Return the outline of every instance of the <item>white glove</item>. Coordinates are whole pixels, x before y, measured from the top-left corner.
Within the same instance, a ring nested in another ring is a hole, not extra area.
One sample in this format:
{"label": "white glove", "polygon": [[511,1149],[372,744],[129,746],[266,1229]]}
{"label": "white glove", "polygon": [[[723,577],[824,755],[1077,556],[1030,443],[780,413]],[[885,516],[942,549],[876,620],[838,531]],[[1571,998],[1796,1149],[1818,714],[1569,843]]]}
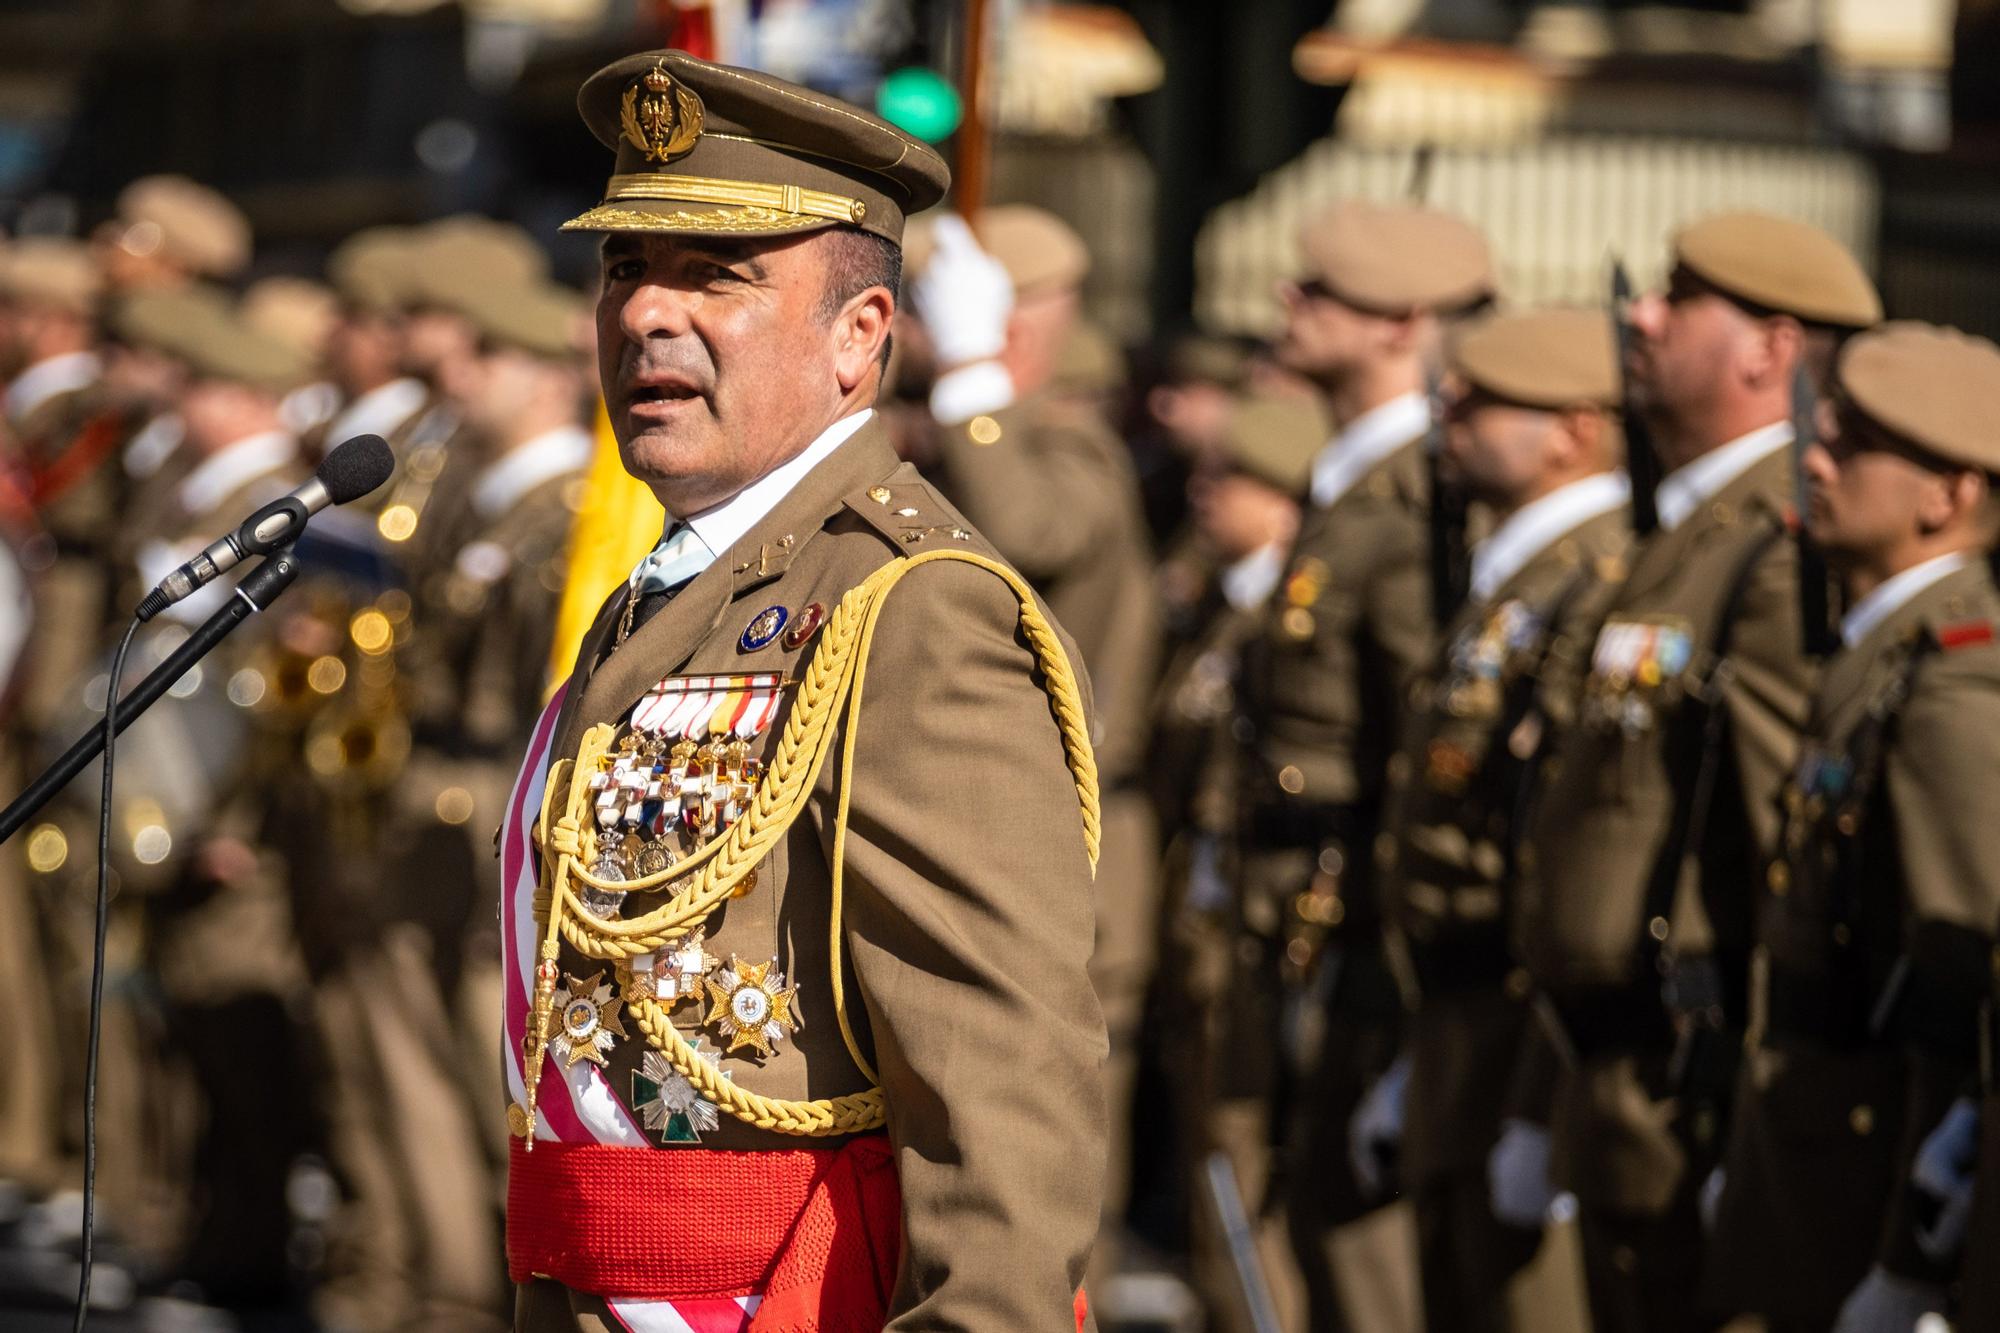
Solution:
{"label": "white glove", "polygon": [[1388,1186],[1403,1136],[1406,1096],[1411,1064],[1410,1056],[1405,1052],[1377,1079],[1357,1105],[1349,1124],[1350,1159],[1357,1179],[1366,1195],[1379,1197]]}
{"label": "white glove", "polygon": [[1913,1162],[1910,1177],[1913,1188],[1937,1201],[1938,1209],[1934,1223],[1914,1229],[1919,1249],[1933,1262],[1948,1263],[1957,1253],[1964,1240],[1972,1205],[1978,1152],[1979,1109],[1969,1097],[1959,1097],[1919,1147]]}
{"label": "white glove", "polygon": [[1946,1294],[1941,1286],[1891,1274],[1877,1266],[1871,1270],[1844,1302],[1833,1333],[1912,1333],[1923,1316],[1941,1314],[1945,1308]]}
{"label": "white glove", "polygon": [[1525,1120],[1510,1118],[1505,1120],[1499,1137],[1488,1157],[1488,1183],[1493,1213],[1502,1222],[1523,1230],[1540,1230],[1555,1196],[1549,1179],[1550,1139],[1546,1128]]}
{"label": "white glove", "polygon": [[910,284],[911,307],[930,333],[939,365],[945,371],[997,358],[1005,346],[1008,321],[1014,306],[1014,288],[1005,267],[983,250],[963,220],[954,214],[945,214],[933,225],[934,251],[925,269]]}

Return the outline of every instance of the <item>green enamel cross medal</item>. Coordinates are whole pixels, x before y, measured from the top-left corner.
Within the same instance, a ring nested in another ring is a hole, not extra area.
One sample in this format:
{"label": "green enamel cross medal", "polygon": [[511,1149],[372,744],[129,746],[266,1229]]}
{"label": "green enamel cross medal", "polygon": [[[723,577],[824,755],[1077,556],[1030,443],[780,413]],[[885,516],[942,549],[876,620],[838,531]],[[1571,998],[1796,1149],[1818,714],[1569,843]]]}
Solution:
{"label": "green enamel cross medal", "polygon": [[[647,1050],[640,1067],[631,1073],[632,1105],[638,1111],[647,1130],[659,1133],[662,1144],[699,1144],[702,1132],[717,1129],[720,1117],[717,1108],[702,1097],[690,1082],[658,1050]],[[719,1065],[720,1052],[704,1049],[704,1040],[698,1037],[692,1045],[697,1055],[712,1065]]]}

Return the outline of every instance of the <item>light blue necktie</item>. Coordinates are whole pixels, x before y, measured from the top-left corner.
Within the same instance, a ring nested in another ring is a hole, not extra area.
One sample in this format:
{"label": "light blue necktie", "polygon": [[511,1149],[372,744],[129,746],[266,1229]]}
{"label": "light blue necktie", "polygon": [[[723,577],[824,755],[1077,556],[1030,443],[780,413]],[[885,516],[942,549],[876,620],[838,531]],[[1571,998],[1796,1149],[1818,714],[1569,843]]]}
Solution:
{"label": "light blue necktie", "polygon": [[685,524],[676,524],[640,563],[633,573],[633,596],[638,597],[675,591],[712,563],[715,557],[693,528]]}

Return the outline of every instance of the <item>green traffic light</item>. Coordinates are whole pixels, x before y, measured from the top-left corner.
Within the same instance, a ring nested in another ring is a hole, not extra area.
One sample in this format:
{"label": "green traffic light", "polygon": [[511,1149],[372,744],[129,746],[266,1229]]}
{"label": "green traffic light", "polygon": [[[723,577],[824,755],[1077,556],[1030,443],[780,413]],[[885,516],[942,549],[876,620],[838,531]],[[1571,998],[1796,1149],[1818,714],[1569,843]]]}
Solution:
{"label": "green traffic light", "polygon": [[962,118],[962,102],[956,89],[933,70],[918,65],[895,71],[883,80],[877,92],[876,109],[883,118],[929,144],[941,141],[955,132]]}

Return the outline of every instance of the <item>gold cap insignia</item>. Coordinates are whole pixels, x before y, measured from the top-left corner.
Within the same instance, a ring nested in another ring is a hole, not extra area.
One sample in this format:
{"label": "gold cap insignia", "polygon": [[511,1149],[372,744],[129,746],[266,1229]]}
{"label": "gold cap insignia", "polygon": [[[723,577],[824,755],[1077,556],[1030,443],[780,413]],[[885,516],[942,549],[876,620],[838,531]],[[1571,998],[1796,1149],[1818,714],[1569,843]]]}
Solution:
{"label": "gold cap insignia", "polygon": [[696,92],[675,80],[660,61],[625,91],[621,106],[622,136],[652,160],[666,162],[690,150],[702,132],[704,107]]}

